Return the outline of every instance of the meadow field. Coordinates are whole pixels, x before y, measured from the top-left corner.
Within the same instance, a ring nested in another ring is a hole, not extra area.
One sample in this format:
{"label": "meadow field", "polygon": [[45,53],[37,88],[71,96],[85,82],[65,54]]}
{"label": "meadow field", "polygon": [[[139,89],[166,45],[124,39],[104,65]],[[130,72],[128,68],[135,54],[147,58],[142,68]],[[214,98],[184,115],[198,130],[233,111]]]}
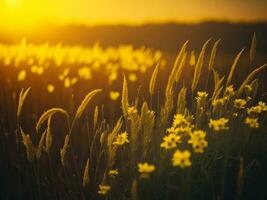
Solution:
{"label": "meadow field", "polygon": [[[98,43],[88,46],[29,42],[26,38],[17,43],[0,43],[0,52],[0,199],[171,199],[267,199],[267,92],[266,81],[267,61],[265,57],[257,57],[257,38],[254,33],[246,47],[230,55],[219,54],[223,40],[207,39],[201,49],[193,49],[189,41],[184,41],[183,45],[177,47],[177,53],[174,57],[161,50],[142,46],[138,48],[131,45],[123,45],[103,47]],[[226,62],[231,57],[231,65]]]}

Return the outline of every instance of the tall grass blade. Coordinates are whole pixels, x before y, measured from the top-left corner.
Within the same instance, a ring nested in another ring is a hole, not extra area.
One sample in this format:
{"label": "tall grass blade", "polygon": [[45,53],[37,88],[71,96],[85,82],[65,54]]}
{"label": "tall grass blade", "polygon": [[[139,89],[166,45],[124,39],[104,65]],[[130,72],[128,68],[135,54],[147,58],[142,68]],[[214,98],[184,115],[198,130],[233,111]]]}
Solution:
{"label": "tall grass blade", "polygon": [[77,119],[79,119],[83,113],[91,99],[98,93],[102,91],[102,89],[96,89],[92,91],[87,94],[80,105],[79,106],[76,112],[74,119],[74,121]]}
{"label": "tall grass blade", "polygon": [[36,128],[37,132],[38,132],[42,125],[48,118],[57,113],[61,113],[68,117],[69,117],[68,113],[64,109],[58,108],[53,108],[51,109],[50,109],[43,113],[39,119],[36,125]]}
{"label": "tall grass blade", "polygon": [[242,93],[246,85],[250,83],[249,82],[253,79],[256,74],[260,72],[265,68],[267,67],[267,63],[257,68],[248,75],[248,76],[243,82],[238,91],[238,95],[239,97]]}
{"label": "tall grass blade", "polygon": [[254,61],[256,53],[256,42],[257,44],[256,35],[254,31],[253,37],[251,42],[250,51],[250,64]]}
{"label": "tall grass blade", "polygon": [[153,72],[150,80],[149,87],[149,92],[152,97],[154,95],[155,85],[159,69],[160,63],[159,61],[157,65],[156,66],[156,67]]}
{"label": "tall grass blade", "polygon": [[217,53],[217,49],[218,45],[221,40],[220,38],[219,40],[217,40],[213,46],[211,53],[211,54],[208,67],[209,71],[211,71],[212,70],[214,65],[215,59]]}
{"label": "tall grass blade", "polygon": [[86,164],[83,175],[83,188],[86,188],[88,186],[89,182],[89,159],[88,157]]}
{"label": "tall grass blade", "polygon": [[19,97],[19,99],[17,111],[17,117],[18,121],[19,119],[23,105],[26,98],[31,88],[29,87],[25,92],[23,88],[21,91]]}
{"label": "tall grass blade", "polygon": [[121,99],[122,106],[122,110],[125,117],[127,117],[127,113],[129,104],[128,97],[128,88],[127,81],[125,75],[124,76],[123,81],[122,96],[122,101]]}
{"label": "tall grass blade", "polygon": [[195,91],[196,88],[198,84],[200,77],[201,73],[204,60],[205,53],[207,46],[211,39],[207,40],[204,44],[200,53],[196,64],[194,73],[192,82],[191,87],[192,92]]}
{"label": "tall grass blade", "polygon": [[237,55],[235,58],[233,63],[229,74],[227,79],[226,86],[226,87],[229,86],[229,85],[231,82],[234,72],[235,69],[240,58],[242,54],[245,49],[244,47]]}

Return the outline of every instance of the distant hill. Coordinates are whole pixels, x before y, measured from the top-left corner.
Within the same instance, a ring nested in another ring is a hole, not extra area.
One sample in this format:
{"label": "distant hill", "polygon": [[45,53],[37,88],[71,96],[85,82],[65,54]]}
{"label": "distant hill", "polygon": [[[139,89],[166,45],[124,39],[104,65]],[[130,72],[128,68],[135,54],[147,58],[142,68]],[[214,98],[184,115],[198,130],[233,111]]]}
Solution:
{"label": "distant hill", "polygon": [[0,30],[0,42],[17,42],[25,35],[30,42],[46,42],[55,43],[60,42],[71,45],[71,44],[92,45],[95,41],[99,41],[104,46],[123,44],[132,44],[136,47],[145,46],[169,52],[176,52],[181,44],[185,41],[189,39],[193,48],[199,49],[204,42],[209,38],[222,39],[221,46],[221,50],[227,52],[235,52],[248,45],[254,32],[256,32],[257,38],[257,51],[264,54],[267,54],[267,23],[246,24],[238,23],[214,22],[205,22],[197,24],[178,24],[174,23],[162,24],[150,24],[139,26],[127,26],[123,25],[119,26],[114,26],[110,25],[106,26],[98,26],[90,27],[74,25],[66,26],[47,26],[27,34],[18,33],[8,34]]}

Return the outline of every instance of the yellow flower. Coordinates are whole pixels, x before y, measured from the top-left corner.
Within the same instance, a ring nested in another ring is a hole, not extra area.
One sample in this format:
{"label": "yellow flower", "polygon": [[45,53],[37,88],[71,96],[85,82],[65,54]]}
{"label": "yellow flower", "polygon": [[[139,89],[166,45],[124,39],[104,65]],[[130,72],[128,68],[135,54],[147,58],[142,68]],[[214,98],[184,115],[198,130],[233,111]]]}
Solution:
{"label": "yellow flower", "polygon": [[247,113],[250,115],[256,115],[261,113],[261,111],[262,111],[260,106],[254,106],[252,107],[247,109]]}
{"label": "yellow flower", "polygon": [[208,146],[208,143],[205,138],[206,136],[206,132],[205,132],[201,130],[197,130],[192,133],[190,133],[190,139],[188,141],[189,144],[192,144],[192,146],[195,152],[198,153],[202,153],[204,152],[204,148]]}
{"label": "yellow flower", "polygon": [[259,128],[258,118],[252,118],[248,117],[245,119],[245,123],[249,125],[250,128]]}
{"label": "yellow flower", "polygon": [[125,144],[125,143],[129,143],[128,137],[128,133],[126,132],[122,132],[124,133],[119,134],[116,136],[114,142],[113,140],[113,145],[116,145],[121,146]]}
{"label": "yellow flower", "polygon": [[117,91],[110,91],[110,99],[114,101],[116,101],[120,95],[121,94]]}
{"label": "yellow flower", "polygon": [[160,146],[161,148],[165,148],[166,150],[174,148],[177,146],[177,143],[181,143],[181,136],[178,135],[174,133],[169,134],[168,136],[164,136],[163,141]]}
{"label": "yellow flower", "polygon": [[98,194],[105,195],[110,191],[111,187],[108,185],[101,185],[100,183],[99,187]]}
{"label": "yellow flower", "polygon": [[247,92],[251,92],[253,89],[251,85],[245,85],[245,91]]}
{"label": "yellow flower", "polygon": [[132,106],[128,108],[127,112],[129,115],[133,114],[137,114],[138,111],[137,110],[135,106]]}
{"label": "yellow flower", "polygon": [[267,106],[265,102],[260,101],[258,104],[258,106],[262,112],[266,112],[267,110]]}
{"label": "yellow flower", "polygon": [[247,104],[246,100],[242,99],[235,99],[234,102],[234,107],[238,108],[239,109],[245,108],[246,102]]}
{"label": "yellow flower", "polygon": [[78,81],[78,78],[76,77],[75,77],[71,79],[71,85],[75,85]]}
{"label": "yellow flower", "polygon": [[185,118],[182,114],[176,114],[174,117],[173,123],[173,127],[182,126],[189,126],[190,124]]}
{"label": "yellow flower", "polygon": [[21,70],[18,75],[17,80],[20,81],[24,81],[26,78],[26,74],[27,76],[26,70]]}
{"label": "yellow flower", "polygon": [[173,155],[172,162],[173,166],[178,166],[182,168],[188,167],[192,165],[191,161],[190,159],[191,155],[190,151],[186,150],[184,151],[176,150],[174,154]]}
{"label": "yellow flower", "polygon": [[155,171],[155,166],[151,164],[149,164],[146,162],[144,163],[139,163],[138,165],[138,169],[139,173],[144,174],[148,174],[154,171]]}
{"label": "yellow flower", "polygon": [[210,119],[209,126],[209,128],[213,129],[215,131],[227,130],[230,128],[227,125],[227,124],[229,121],[230,120],[225,118],[221,118],[217,120]]}
{"label": "yellow flower", "polygon": [[118,169],[114,169],[109,171],[109,176],[113,176],[114,177],[118,175],[119,173]]}
{"label": "yellow flower", "polygon": [[212,106],[216,107],[217,106],[223,106],[226,102],[228,99],[227,97],[222,97],[224,98],[214,99],[212,102]]}
{"label": "yellow flower", "polygon": [[111,83],[117,79],[117,72],[116,71],[112,71],[108,78],[109,79],[109,83]]}
{"label": "yellow flower", "polygon": [[172,127],[171,128],[167,128],[167,133],[173,134],[177,134],[178,132],[178,128]]}
{"label": "yellow flower", "polygon": [[208,93],[207,92],[199,91],[197,93],[197,98],[196,96],[197,101],[198,101],[202,99],[206,99],[208,97]]}
{"label": "yellow flower", "polygon": [[129,81],[134,82],[137,80],[137,75],[133,73],[131,73],[131,75],[130,73],[128,77]]}
{"label": "yellow flower", "polygon": [[54,85],[50,84],[48,84],[47,87],[47,89],[49,93],[53,93],[55,89]]}
{"label": "yellow flower", "polygon": [[81,79],[88,80],[92,79],[92,75],[91,70],[90,68],[85,66],[86,67],[83,67],[78,70],[78,74]]}
{"label": "yellow flower", "polygon": [[231,85],[227,87],[226,90],[226,95],[229,96],[233,96],[235,92],[234,91],[233,85]]}
{"label": "yellow flower", "polygon": [[68,77],[64,80],[64,84],[65,88],[69,88],[71,86],[71,82],[69,78]]}

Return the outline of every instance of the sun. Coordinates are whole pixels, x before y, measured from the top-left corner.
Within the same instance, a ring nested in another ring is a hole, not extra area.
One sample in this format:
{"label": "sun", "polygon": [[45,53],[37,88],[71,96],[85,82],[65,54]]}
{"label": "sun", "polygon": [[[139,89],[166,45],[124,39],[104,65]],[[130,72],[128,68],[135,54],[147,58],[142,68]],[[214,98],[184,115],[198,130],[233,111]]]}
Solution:
{"label": "sun", "polygon": [[15,8],[20,4],[20,0],[6,0],[6,5],[11,8]]}

